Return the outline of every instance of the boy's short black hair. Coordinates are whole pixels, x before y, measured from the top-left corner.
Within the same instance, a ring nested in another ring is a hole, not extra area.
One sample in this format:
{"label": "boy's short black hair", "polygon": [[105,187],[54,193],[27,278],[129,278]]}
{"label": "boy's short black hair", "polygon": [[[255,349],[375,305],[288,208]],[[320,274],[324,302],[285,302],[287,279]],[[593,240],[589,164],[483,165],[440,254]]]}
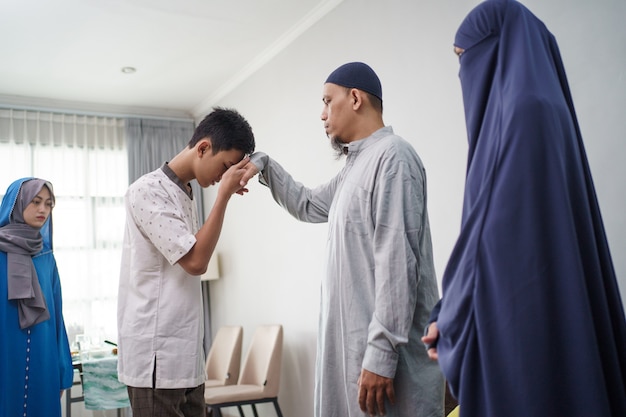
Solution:
{"label": "boy's short black hair", "polygon": [[199,141],[206,138],[211,140],[213,154],[222,151],[227,151],[233,149],[239,150],[248,155],[254,152],[255,146],[255,140],[251,127],[245,118],[239,114],[236,110],[223,108],[219,107],[215,107],[212,112],[205,117],[196,128],[192,137],[188,144],[189,148],[193,148]]}

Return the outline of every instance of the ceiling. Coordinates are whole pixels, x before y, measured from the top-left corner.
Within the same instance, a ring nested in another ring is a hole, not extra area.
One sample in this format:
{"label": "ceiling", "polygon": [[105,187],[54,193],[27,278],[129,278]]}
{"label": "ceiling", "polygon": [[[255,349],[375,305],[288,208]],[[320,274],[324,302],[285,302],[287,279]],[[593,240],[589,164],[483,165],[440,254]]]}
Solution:
{"label": "ceiling", "polygon": [[[123,109],[139,113],[164,113],[195,115],[204,111],[241,82],[343,0],[36,0],[2,0],[0,8],[0,104],[15,103],[80,103],[83,108]],[[125,66],[135,68],[136,72],[128,74],[122,71]]]}

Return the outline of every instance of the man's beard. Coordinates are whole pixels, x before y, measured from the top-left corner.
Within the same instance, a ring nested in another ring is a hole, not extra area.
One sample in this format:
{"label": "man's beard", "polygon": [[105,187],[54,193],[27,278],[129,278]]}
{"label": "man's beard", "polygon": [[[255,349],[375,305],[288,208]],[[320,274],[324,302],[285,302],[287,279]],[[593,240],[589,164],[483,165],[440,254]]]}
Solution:
{"label": "man's beard", "polygon": [[345,155],[345,153],[344,148],[347,146],[345,142],[341,140],[341,138],[335,136],[330,138],[330,143],[333,150],[335,151],[336,159],[340,159],[341,157]]}

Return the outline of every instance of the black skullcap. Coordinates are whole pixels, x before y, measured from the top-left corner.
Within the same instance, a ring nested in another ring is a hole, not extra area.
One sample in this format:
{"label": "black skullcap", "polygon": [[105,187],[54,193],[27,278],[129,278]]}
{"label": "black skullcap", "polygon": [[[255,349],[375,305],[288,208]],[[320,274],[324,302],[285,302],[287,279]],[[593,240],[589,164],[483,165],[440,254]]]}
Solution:
{"label": "black skullcap", "polygon": [[378,77],[371,67],[364,63],[360,62],[352,62],[343,65],[334,70],[327,78],[326,83],[333,83],[344,87],[362,90],[375,96],[382,101],[382,89],[380,81]]}

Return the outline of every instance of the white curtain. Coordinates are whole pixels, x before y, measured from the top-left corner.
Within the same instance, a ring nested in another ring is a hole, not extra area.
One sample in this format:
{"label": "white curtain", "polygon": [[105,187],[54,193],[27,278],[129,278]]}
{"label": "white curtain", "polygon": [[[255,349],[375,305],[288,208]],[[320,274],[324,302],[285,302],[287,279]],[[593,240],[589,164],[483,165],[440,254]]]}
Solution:
{"label": "white curtain", "polygon": [[0,167],[0,194],[4,194],[9,184],[18,178],[32,176],[49,180],[53,185],[57,203],[53,211],[53,244],[63,289],[63,309],[70,342],[74,341],[76,335],[83,334],[95,345],[101,344],[106,340],[116,341],[116,305],[121,249],[124,226],[123,196],[128,185],[128,165],[124,127],[124,120],[120,118],[65,114],[28,110],[0,109],[0,153],[2,160]]}

